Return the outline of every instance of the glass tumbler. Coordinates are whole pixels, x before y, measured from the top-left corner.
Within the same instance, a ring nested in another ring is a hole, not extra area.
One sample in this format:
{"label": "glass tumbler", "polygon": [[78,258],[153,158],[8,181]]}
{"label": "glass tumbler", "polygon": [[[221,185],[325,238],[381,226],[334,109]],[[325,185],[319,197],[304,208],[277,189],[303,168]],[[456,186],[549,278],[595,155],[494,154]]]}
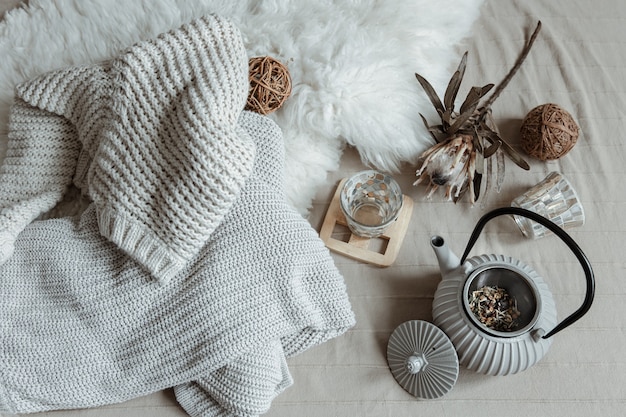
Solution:
{"label": "glass tumbler", "polygon": [[389,175],[373,170],[365,170],[357,173],[346,180],[340,194],[340,206],[346,218],[347,225],[353,234],[363,237],[371,238],[380,236],[397,218],[402,207],[403,195],[399,184]]}
{"label": "glass tumbler", "polygon": [[[568,229],[584,225],[585,217],[583,207],[574,188],[564,176],[557,172],[550,172],[546,178],[512,201],[511,206],[527,209],[542,215],[564,229]],[[529,238],[537,239],[553,233],[535,221],[519,216],[512,216],[523,235]]]}

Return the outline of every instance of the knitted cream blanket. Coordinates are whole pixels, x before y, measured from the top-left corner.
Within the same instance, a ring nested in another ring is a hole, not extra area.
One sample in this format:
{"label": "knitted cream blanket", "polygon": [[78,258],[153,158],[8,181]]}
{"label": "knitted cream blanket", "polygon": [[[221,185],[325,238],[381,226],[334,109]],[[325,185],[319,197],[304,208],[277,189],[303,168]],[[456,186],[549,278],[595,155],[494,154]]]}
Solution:
{"label": "knitted cream blanket", "polygon": [[[344,332],[355,323],[342,279],[322,242],[308,223],[285,202],[283,174],[284,153],[280,129],[269,118],[243,111],[247,83],[246,56],[234,25],[216,16],[207,16],[151,41],[138,44],[113,61],[50,73],[19,87],[12,115],[9,149],[0,173],[0,243],[3,263],[0,267],[0,411],[23,412],[94,406],[117,402],[173,386],[178,400],[192,416],[254,416],[266,412],[273,398],[292,382],[284,359]],[[33,221],[41,212],[56,204],[72,181],[95,201],[81,216],[69,218]]]}

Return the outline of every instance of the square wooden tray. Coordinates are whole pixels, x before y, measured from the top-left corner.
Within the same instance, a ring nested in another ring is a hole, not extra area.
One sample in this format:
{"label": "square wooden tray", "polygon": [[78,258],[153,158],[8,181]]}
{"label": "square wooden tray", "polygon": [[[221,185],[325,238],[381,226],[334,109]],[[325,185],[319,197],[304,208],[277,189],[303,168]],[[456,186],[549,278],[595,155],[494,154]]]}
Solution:
{"label": "square wooden tray", "polygon": [[[342,179],[338,186],[326,214],[320,233],[320,237],[331,251],[339,253],[356,260],[382,267],[390,266],[395,262],[408,228],[413,209],[413,199],[403,194],[403,204],[397,219],[382,235],[376,238],[365,238],[349,233],[346,220],[339,203],[341,190],[346,179]],[[338,224],[348,231],[350,237],[346,240],[338,239],[333,236]],[[382,250],[376,250],[375,240],[384,240]]]}

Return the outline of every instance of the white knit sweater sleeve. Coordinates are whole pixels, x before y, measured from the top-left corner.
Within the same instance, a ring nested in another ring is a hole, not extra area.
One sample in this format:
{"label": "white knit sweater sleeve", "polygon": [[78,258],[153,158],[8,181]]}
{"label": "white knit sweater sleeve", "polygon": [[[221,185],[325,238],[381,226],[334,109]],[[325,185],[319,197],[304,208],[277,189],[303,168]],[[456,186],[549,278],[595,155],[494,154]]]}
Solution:
{"label": "white knit sweater sleeve", "polygon": [[235,202],[252,169],[256,149],[253,142],[236,123],[245,105],[248,89],[248,59],[240,33],[232,22],[211,14],[148,41],[135,45],[111,63],[111,111],[103,115],[110,122],[103,132],[89,172],[89,193],[96,205],[101,234],[146,268],[162,284],[168,283],[200,250]]}
{"label": "white knit sweater sleeve", "polygon": [[62,198],[72,181],[81,187],[97,141],[98,133],[106,121],[100,117],[101,109],[108,107],[108,70],[104,64],[70,67],[43,74],[16,87],[14,103],[11,108],[9,124],[9,137],[7,154],[0,169],[0,264],[12,255],[16,236],[30,223],[41,214],[53,208]]}
{"label": "white knit sweater sleeve", "polygon": [[74,140],[66,140],[76,137],[74,127],[68,120],[54,117],[31,106],[18,97],[13,105],[10,121],[10,132],[6,157],[0,169],[0,263],[4,263],[13,253],[15,240],[18,234],[39,215],[53,208],[62,197],[72,179],[81,144]]}

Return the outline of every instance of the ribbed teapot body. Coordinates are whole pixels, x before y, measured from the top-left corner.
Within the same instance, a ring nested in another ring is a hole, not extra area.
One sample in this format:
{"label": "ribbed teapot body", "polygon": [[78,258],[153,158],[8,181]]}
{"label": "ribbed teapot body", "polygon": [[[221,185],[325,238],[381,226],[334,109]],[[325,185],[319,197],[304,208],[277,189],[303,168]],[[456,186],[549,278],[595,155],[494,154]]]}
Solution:
{"label": "ribbed teapot body", "polygon": [[[542,330],[550,330],[556,325],[557,319],[555,303],[547,285],[539,275],[529,266],[514,258],[493,254],[473,257],[467,260],[465,265],[459,268],[459,273],[449,274],[443,278],[436,291],[433,303],[433,323],[443,330],[453,343],[457,352],[460,364],[471,370],[488,375],[505,375],[521,372],[538,362],[547,352],[551,344],[551,338],[541,339]],[[536,299],[531,312],[526,312],[530,317],[527,325],[513,332],[493,331],[473,317],[468,306],[468,280],[478,272],[493,269],[496,273],[500,270],[517,274],[526,284]]]}

